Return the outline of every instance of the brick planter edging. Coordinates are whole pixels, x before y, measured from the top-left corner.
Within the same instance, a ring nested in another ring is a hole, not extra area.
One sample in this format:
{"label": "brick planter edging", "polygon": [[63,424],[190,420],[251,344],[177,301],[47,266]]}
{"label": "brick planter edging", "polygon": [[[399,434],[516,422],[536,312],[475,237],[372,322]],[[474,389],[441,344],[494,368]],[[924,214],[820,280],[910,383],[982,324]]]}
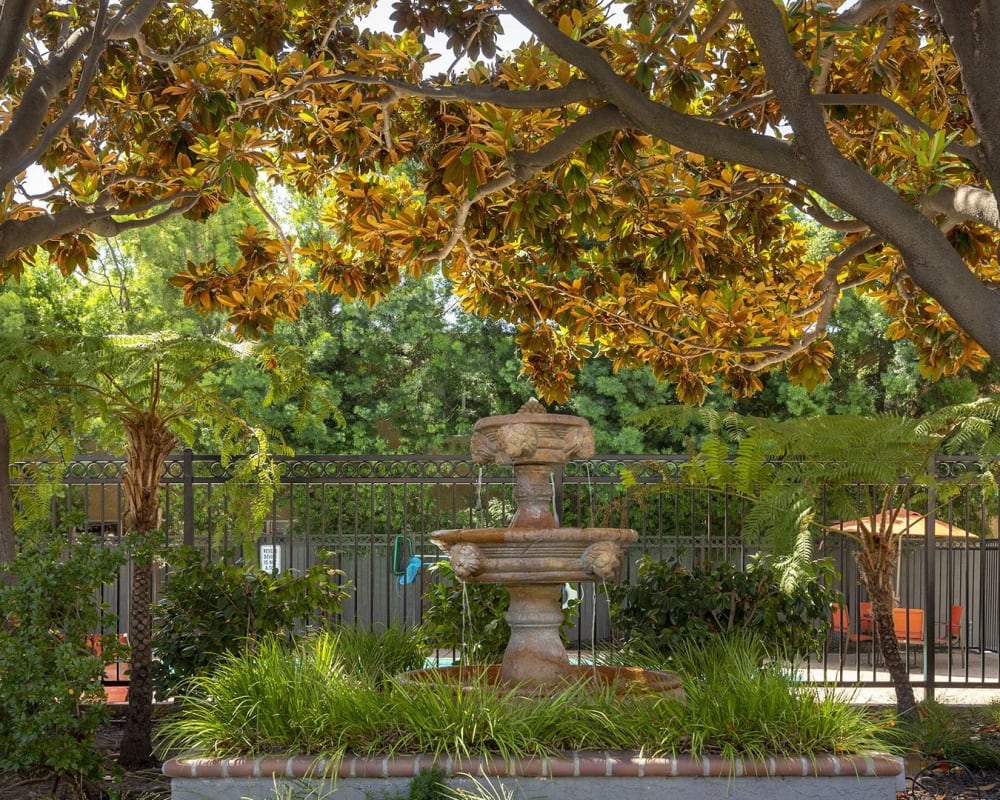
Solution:
{"label": "brick planter edging", "polygon": [[438,768],[447,776],[548,778],[569,777],[700,777],[708,778],[762,777],[890,777],[903,775],[904,766],[902,758],[880,754],[854,755],[824,755],[813,757],[771,757],[761,760],[729,759],[714,755],[697,758],[686,756],[652,758],[640,757],[633,752],[581,751],[558,757],[539,757],[508,760],[490,756],[467,759],[424,755],[371,758],[348,755],[338,762],[318,757],[305,756],[219,759],[209,758],[177,758],[166,761],[161,769],[167,777],[182,779],[248,778],[413,778],[425,769]]}

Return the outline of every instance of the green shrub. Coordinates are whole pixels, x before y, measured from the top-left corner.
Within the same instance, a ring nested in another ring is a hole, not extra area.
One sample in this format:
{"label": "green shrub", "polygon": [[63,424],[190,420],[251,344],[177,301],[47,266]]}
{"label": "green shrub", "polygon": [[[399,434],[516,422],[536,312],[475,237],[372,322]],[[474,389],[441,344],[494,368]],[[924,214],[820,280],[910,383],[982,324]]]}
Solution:
{"label": "green shrub", "polygon": [[786,589],[781,584],[780,574],[771,560],[757,556],[743,570],[726,563],[691,569],[674,560],[661,561],[644,558],[633,584],[610,587],[610,618],[625,647],[654,651],[668,655],[683,643],[702,643],[717,635],[742,630],[752,630],[776,652],[805,654],[819,650],[830,624],[830,607],[839,595],[831,589],[833,566],[827,561],[816,562],[817,574]]}
{"label": "green shrub", "polygon": [[102,686],[105,665],[120,655],[116,635],[105,636],[99,657],[88,636],[114,621],[93,600],[102,583],[113,581],[124,558],[120,550],[85,541],[67,546],[64,540],[26,546],[5,569],[15,576],[15,585],[0,584],[0,738],[0,771],[52,771],[60,776],[97,777],[103,761],[94,747],[93,734],[109,719]]}
{"label": "green shrub", "polygon": [[162,598],[154,607],[154,652],[153,677],[155,689],[160,697],[173,696],[184,681],[210,670],[220,657],[255,643],[265,634],[280,633],[288,636],[307,625],[329,624],[332,616],[339,613],[347,593],[340,582],[341,572],[321,563],[301,573],[292,572],[273,574],[254,568],[222,562],[207,563],[200,552],[191,548],[179,548],[170,559],[171,567]]}
{"label": "green shrub", "polygon": [[[475,664],[489,664],[500,662],[510,636],[510,628],[505,618],[510,598],[506,588],[498,584],[462,583],[454,574],[448,561],[442,560],[429,567],[439,579],[429,584],[425,594],[427,605],[424,611],[420,631],[425,645],[430,649],[452,649],[456,654],[456,663]],[[577,599],[564,606],[561,633],[565,644],[579,604]]]}

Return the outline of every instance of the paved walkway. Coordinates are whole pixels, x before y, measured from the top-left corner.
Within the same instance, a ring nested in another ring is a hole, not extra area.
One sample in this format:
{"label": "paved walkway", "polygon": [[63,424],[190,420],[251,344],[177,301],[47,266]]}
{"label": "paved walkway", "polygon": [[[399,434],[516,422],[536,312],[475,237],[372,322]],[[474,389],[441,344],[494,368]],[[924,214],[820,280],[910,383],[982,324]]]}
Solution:
{"label": "paved walkway", "polygon": [[[1000,701],[1000,657],[997,653],[972,651],[967,653],[967,663],[963,666],[960,653],[956,650],[950,654],[944,651],[935,653],[935,687],[934,698],[940,702],[954,704],[987,704],[993,701]],[[841,661],[841,654],[830,652],[827,656],[827,669],[825,673],[822,659],[814,659],[798,668],[801,679],[820,683],[827,681],[836,685],[845,698],[861,703],[894,705],[896,695],[891,687],[859,687],[852,685],[857,681],[890,683],[890,676],[881,665],[868,664],[867,653],[845,653]],[[918,653],[911,657],[913,665],[910,674],[913,682],[923,682],[922,654]],[[926,693],[923,688],[914,688],[918,701],[924,699]]]}

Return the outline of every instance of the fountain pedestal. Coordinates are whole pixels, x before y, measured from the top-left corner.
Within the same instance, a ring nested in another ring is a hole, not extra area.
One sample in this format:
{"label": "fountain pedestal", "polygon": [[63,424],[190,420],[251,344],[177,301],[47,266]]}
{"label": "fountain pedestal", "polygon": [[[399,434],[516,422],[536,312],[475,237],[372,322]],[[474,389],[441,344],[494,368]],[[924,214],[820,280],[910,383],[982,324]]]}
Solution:
{"label": "fountain pedestal", "polygon": [[511,628],[511,635],[501,663],[501,678],[507,683],[520,686],[527,691],[537,691],[553,685],[565,684],[571,677],[572,671],[568,655],[560,637],[560,630],[563,619],[561,601],[562,585],[540,584],[511,584],[507,586],[510,596],[510,605],[505,618]]}

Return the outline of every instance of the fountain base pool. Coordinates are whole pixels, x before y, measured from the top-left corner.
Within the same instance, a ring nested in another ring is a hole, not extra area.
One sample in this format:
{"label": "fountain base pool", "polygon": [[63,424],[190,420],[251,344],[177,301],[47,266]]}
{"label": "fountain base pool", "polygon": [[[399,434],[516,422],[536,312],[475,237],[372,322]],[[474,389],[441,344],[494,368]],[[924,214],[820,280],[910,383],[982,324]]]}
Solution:
{"label": "fountain base pool", "polygon": [[501,665],[435,667],[411,671],[399,677],[402,682],[443,684],[471,688],[484,683],[491,686],[506,686],[516,693],[530,696],[570,688],[581,684],[598,690],[610,688],[619,694],[645,693],[668,694],[683,700],[684,694],[679,677],[670,672],[629,667],[580,665],[571,665],[562,675],[564,683],[557,685],[548,684],[540,689],[532,684],[509,686],[503,677]]}

